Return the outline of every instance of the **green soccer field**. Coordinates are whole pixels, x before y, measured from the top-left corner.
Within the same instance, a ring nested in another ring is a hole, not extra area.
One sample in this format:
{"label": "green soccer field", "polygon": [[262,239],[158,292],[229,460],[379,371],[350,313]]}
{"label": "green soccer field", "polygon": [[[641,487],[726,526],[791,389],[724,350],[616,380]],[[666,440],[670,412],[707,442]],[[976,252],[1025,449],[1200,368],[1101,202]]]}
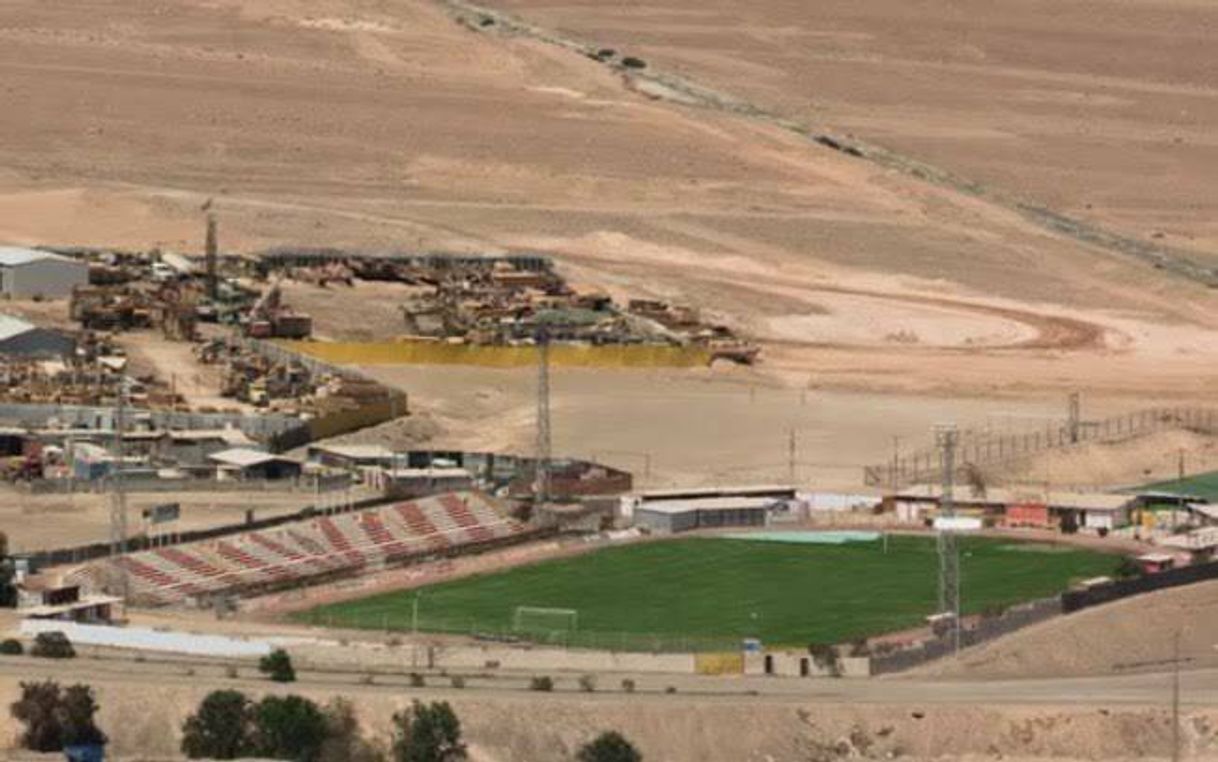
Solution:
{"label": "green soccer field", "polygon": [[1214,471],[1189,477],[1182,480],[1170,480],[1143,485],[1139,490],[1148,491],[1156,491],[1203,497],[1212,501],[1218,501],[1218,471]]}
{"label": "green soccer field", "polygon": [[[690,538],[606,548],[582,555],[395,593],[327,606],[299,615],[302,620],[339,626],[406,630],[412,628],[416,597],[419,630],[496,635],[511,635],[517,606],[576,609],[578,613],[574,635],[562,616],[532,626],[564,631],[551,637],[578,645],[634,649],[695,647],[702,641],[738,642],[741,637],[757,637],[767,644],[799,645],[840,642],[918,625],[936,609],[938,557],[933,537],[890,536],[886,548],[880,540],[836,545],[792,544],[716,538]],[[1076,580],[1114,573],[1121,560],[1119,556],[1049,545],[964,537],[961,547],[962,598],[966,614],[1057,593]]]}

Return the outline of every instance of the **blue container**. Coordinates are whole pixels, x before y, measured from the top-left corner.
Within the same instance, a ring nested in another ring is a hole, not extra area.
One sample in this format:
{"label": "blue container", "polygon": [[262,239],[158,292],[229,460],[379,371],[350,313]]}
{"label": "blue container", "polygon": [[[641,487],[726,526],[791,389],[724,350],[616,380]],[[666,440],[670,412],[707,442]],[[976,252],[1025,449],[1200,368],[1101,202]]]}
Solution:
{"label": "blue container", "polygon": [[64,751],[67,762],[104,762],[105,756],[104,745],[78,745],[65,747]]}

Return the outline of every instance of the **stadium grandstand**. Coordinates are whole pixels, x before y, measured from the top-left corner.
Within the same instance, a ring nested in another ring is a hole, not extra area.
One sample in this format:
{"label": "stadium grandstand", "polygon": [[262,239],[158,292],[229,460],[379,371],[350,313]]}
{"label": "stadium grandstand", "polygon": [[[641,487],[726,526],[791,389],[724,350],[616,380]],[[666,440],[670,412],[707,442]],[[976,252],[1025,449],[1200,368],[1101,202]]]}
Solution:
{"label": "stadium grandstand", "polygon": [[[474,492],[442,494],[339,515],[324,515],[263,530],[246,532],[211,540],[164,547],[129,554],[120,558],[128,577],[132,602],[148,604],[168,604],[198,599],[281,588],[358,573],[415,558],[446,554],[498,543],[525,534],[526,526],[510,518],[487,496]],[[68,579],[96,589],[110,576],[109,561],[99,561],[70,572]]]}

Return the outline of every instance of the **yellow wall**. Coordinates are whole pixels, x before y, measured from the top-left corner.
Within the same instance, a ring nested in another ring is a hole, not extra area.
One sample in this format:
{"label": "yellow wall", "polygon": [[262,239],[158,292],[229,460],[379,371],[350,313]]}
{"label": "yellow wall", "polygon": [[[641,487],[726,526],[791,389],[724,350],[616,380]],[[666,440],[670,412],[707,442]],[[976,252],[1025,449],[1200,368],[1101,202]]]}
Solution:
{"label": "yellow wall", "polygon": [[744,670],[744,654],[737,652],[711,652],[695,654],[695,670],[697,674],[712,675],[743,674]]}
{"label": "yellow wall", "polygon": [[[537,363],[536,348],[527,346],[480,346],[423,341],[404,340],[395,342],[316,342],[286,341],[278,342],[284,347],[308,356],[339,365],[463,364],[506,368],[531,366]],[[561,367],[691,367],[704,366],[710,364],[711,354],[706,348],[653,345],[616,345],[602,346],[557,344],[550,348],[551,364]]]}

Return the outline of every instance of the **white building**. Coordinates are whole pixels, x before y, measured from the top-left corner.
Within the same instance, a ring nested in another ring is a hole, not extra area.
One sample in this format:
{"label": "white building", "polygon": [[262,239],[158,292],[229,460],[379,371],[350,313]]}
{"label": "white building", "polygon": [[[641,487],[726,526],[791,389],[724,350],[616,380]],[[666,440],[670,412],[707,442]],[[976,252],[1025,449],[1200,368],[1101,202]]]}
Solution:
{"label": "white building", "polygon": [[0,294],[12,298],[28,298],[38,296],[50,298],[60,298],[69,296],[74,286],[88,285],[89,269],[87,263],[47,252],[25,248],[0,246]]}

